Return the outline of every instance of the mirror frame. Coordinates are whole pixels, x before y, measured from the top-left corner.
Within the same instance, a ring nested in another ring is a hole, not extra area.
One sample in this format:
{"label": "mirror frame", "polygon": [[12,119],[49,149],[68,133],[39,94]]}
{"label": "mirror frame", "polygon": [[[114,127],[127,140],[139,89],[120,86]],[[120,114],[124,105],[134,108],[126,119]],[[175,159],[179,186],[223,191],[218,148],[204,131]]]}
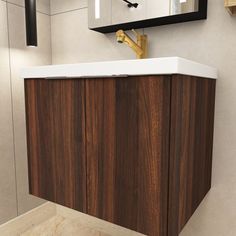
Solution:
{"label": "mirror frame", "polygon": [[126,23],[111,25],[99,27],[91,28],[88,29],[103,33],[108,33],[115,32],[120,29],[127,30],[142,28],[152,27],[157,26],[171,24],[186,22],[200,20],[207,19],[207,6],[208,0],[199,0],[199,7],[198,11],[189,13],[185,13],[181,14],[173,15],[162,17],[154,18]]}

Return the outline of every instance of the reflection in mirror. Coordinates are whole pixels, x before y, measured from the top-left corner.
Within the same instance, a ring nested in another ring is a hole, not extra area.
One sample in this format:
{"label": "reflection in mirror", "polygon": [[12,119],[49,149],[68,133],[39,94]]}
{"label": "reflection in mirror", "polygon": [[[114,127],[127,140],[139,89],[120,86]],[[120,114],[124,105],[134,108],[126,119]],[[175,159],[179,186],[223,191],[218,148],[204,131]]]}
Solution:
{"label": "reflection in mirror", "polygon": [[196,0],[170,0],[170,15],[180,14],[194,12],[198,11],[198,1]]}
{"label": "reflection in mirror", "polygon": [[93,28],[100,27],[122,24],[145,20],[184,14],[187,13],[193,13],[199,11],[199,1],[205,2],[206,5],[207,0],[89,0],[89,28]]}

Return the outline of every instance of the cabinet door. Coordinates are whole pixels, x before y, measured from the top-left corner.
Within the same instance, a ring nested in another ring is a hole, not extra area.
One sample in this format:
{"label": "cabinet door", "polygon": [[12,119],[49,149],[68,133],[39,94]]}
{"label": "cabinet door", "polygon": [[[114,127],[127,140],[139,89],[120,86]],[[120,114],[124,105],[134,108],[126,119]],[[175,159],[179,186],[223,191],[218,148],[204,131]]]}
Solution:
{"label": "cabinet door", "polygon": [[86,126],[87,158],[87,209],[89,214],[114,223],[151,236],[160,236],[167,235],[168,179],[169,145],[170,101],[170,78],[167,76],[143,77],[92,79],[86,80]]}
{"label": "cabinet door", "polygon": [[85,111],[84,113],[85,104],[84,100],[85,96],[84,80],[51,80],[38,79],[34,80],[25,80],[26,104],[27,132],[29,168],[30,193],[34,195],[81,211],[86,212],[86,182],[85,137]]}

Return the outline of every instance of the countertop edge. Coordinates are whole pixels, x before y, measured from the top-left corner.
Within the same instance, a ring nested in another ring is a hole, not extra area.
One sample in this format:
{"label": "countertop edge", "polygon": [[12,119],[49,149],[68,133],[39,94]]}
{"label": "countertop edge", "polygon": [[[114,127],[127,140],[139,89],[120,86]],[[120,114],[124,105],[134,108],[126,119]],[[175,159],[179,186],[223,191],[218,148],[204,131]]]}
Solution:
{"label": "countertop edge", "polygon": [[213,79],[218,79],[218,74],[217,69],[209,66],[186,59],[178,57],[165,57],[161,58],[157,58],[140,60],[127,60],[115,61],[99,62],[95,62],[72,64],[52,65],[44,66],[40,66],[25,68],[21,69],[20,74],[21,79],[37,79],[41,78],[50,79],[60,79],[79,78],[112,77],[120,77],[152,75],[165,75],[178,74],[194,76]]}

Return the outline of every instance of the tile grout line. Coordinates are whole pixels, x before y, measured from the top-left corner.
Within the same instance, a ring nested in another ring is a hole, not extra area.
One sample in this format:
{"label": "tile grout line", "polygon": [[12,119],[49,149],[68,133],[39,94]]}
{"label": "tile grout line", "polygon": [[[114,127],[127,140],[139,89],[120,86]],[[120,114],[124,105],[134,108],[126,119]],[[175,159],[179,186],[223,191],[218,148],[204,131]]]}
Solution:
{"label": "tile grout line", "polygon": [[84,7],[83,7],[70,10],[60,12],[52,14],[50,14],[51,17],[54,16],[63,14],[72,12],[85,9],[88,9],[88,6]]}
{"label": "tile grout line", "polygon": [[87,9],[88,7],[89,6],[74,9],[66,11],[64,11],[52,14],[51,11],[51,4],[50,6],[50,30],[51,34],[50,38],[51,40],[51,62],[52,66],[54,64],[53,55],[53,50],[52,35],[52,17],[55,16],[64,14],[80,10]]}
{"label": "tile grout line", "polygon": [[[25,8],[26,7],[19,4],[14,3],[2,0],[0,0],[8,4],[10,4],[21,8]],[[50,14],[43,12],[39,10],[37,10],[37,13],[40,13],[48,16],[52,16]]]}
{"label": "tile grout line", "polygon": [[14,112],[13,107],[14,109],[13,100],[13,93],[12,76],[11,59],[10,41],[9,23],[9,17],[8,2],[6,2],[7,24],[8,42],[9,61],[10,81],[11,103],[12,115],[11,113],[12,119],[12,125],[13,143],[13,150],[14,162],[15,180],[15,187],[16,195],[15,193],[16,205],[16,210],[17,216],[19,215],[19,211],[18,196],[18,184],[17,179],[16,162],[16,151],[15,134],[14,116]]}
{"label": "tile grout line", "polygon": [[[83,7],[82,7],[69,10],[65,11],[62,11],[57,13],[51,14],[51,9],[49,13],[46,13],[39,10],[37,10],[37,13],[40,13],[51,17],[52,16],[58,15],[71,12],[79,10],[87,9],[89,7],[87,6]],[[5,2],[5,3],[13,5],[19,7],[24,8],[26,7],[19,4],[6,1],[2,0],[0,0],[1,1]]]}

